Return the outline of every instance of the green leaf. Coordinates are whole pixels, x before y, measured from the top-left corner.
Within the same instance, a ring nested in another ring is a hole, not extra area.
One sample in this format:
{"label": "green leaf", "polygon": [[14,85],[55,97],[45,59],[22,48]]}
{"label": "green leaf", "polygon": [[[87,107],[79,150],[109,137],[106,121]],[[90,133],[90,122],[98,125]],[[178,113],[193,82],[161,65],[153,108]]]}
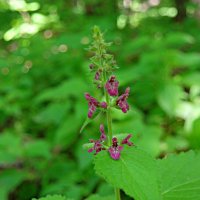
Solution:
{"label": "green leaf", "polygon": [[170,116],[174,116],[176,113],[176,111],[181,102],[181,100],[184,96],[184,94],[181,88],[177,85],[169,83],[169,84],[164,85],[164,87],[160,92],[158,96],[158,102],[161,108]]}
{"label": "green leaf", "polygon": [[48,195],[48,196],[37,199],[35,198],[31,200],[73,200],[71,199],[67,199],[66,197],[59,195]]}
{"label": "green leaf", "polygon": [[186,153],[182,153],[179,155],[171,155],[168,157],[164,159],[160,160],[157,161],[158,167],[159,165],[161,188],[161,193],[163,197],[163,200],[196,200],[200,198],[200,153],[196,154],[191,151]]}
{"label": "green leaf", "polygon": [[92,122],[100,113],[101,115],[101,110],[99,109],[97,109],[92,118],[89,118],[87,117],[82,126],[80,130],[80,133],[82,133],[82,132],[86,127],[86,126]]}
{"label": "green leaf", "polygon": [[112,200],[116,198],[113,196],[102,196],[104,197],[94,194],[96,195],[92,195],[85,200]]}
{"label": "green leaf", "polygon": [[27,179],[28,173],[25,171],[24,171],[13,169],[8,169],[10,170],[5,170],[1,171],[0,182],[0,199],[3,200],[9,199],[8,198],[8,194],[12,191],[22,182]]}
{"label": "green leaf", "polygon": [[114,160],[110,158],[108,152],[104,151],[100,152],[95,158],[95,169],[97,173],[105,178],[108,182],[114,186],[124,190],[128,195],[132,196],[136,200],[160,200],[160,196],[158,184],[156,176],[156,166],[155,162],[153,158],[143,151],[134,147],[125,147],[123,151],[121,152],[121,156],[119,160]]}
{"label": "green leaf", "polygon": [[32,141],[25,144],[24,149],[24,153],[26,157],[31,158],[39,157],[49,159],[51,156],[50,150],[50,146],[48,142],[44,140],[39,140],[35,141]]}

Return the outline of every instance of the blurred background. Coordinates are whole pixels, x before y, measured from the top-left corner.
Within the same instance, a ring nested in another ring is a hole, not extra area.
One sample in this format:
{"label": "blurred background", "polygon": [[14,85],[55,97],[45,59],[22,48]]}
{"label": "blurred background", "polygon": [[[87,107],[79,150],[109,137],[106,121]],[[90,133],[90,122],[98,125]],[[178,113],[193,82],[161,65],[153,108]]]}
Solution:
{"label": "blurred background", "polygon": [[[122,133],[132,133],[134,143],[148,152],[155,158],[161,158],[169,153],[200,149],[200,0],[114,0],[110,1],[94,0],[0,0],[0,164],[0,200],[26,200],[48,194],[62,194],[76,200],[87,199],[97,199],[90,196],[96,193],[100,196],[113,195],[113,188],[95,174],[92,163],[92,155],[81,147],[90,138],[98,139],[99,135],[99,124],[103,122],[104,117],[100,116],[80,134],[79,131],[87,115],[88,106],[83,93],[88,92],[97,97],[99,93],[92,84],[93,75],[89,69],[89,59],[91,54],[86,51],[91,41],[91,30],[94,25],[98,25],[105,34],[106,40],[114,42],[108,52],[114,54],[120,69],[115,73],[120,82],[120,94],[124,91],[127,86],[131,86],[131,95],[128,99],[131,109],[126,115],[117,110],[113,110],[113,129],[115,134]],[[130,199],[123,194],[123,199]]]}

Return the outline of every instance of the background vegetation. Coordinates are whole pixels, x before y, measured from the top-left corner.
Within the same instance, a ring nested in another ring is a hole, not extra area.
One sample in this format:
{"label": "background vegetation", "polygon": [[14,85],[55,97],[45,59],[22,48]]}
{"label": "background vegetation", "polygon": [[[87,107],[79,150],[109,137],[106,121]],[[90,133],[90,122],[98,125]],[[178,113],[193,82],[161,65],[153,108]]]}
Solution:
{"label": "background vegetation", "polygon": [[[87,115],[87,103],[84,97],[84,92],[95,91],[92,85],[93,76],[89,72],[89,60],[90,54],[85,50],[91,41],[91,28],[97,24],[104,31],[107,41],[114,41],[109,51],[114,54],[120,69],[116,72],[123,92],[126,86],[131,86],[131,94],[129,101],[131,108],[127,115],[114,110],[114,117],[113,126],[115,134],[126,131],[133,133],[133,140],[136,145],[141,147],[155,157],[162,157],[171,152],[187,151],[191,149],[199,149],[200,144],[200,39],[199,8],[200,4],[198,0],[162,0],[114,0],[110,1],[92,0],[0,0],[0,143],[0,200],[25,200],[49,194],[61,194],[74,199],[92,199],[91,195],[95,193],[101,196],[112,195],[113,189],[95,174],[92,165],[92,157],[81,146],[91,138],[99,137],[98,124],[104,120],[102,116],[97,119],[80,134],[79,131]],[[122,199],[129,199],[124,193]]]}

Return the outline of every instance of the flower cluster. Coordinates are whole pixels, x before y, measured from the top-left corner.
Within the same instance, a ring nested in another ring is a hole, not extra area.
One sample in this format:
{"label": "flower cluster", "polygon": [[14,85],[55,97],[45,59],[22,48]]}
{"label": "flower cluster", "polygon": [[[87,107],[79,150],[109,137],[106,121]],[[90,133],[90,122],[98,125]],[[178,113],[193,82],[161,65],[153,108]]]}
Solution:
{"label": "flower cluster", "polygon": [[[130,87],[126,88],[125,93],[119,96],[118,95],[118,87],[119,83],[114,75],[112,75],[106,83],[105,86],[105,88],[110,96],[118,96],[118,98],[116,100],[115,105],[118,107],[125,113],[129,110],[129,106],[127,102],[127,99],[129,95],[130,91]],[[89,109],[88,113],[88,117],[91,118],[96,110],[97,107],[105,108],[106,110],[107,106],[107,103],[105,102],[99,103],[95,98],[91,96],[87,93],[86,92],[85,97],[88,102]]]}
{"label": "flower cluster", "polygon": [[106,109],[107,107],[107,103],[105,102],[100,102],[102,103],[99,102],[93,97],[88,93],[85,93],[85,97],[88,102],[89,109],[88,113],[88,117],[91,118],[92,118],[93,115],[97,108],[102,108]]}
{"label": "flower cluster", "polygon": [[95,151],[95,155],[101,151],[103,150],[107,150],[112,158],[115,160],[118,160],[120,157],[120,153],[123,149],[123,145],[133,146],[134,144],[130,141],[128,140],[130,139],[132,135],[130,134],[121,141],[120,146],[118,143],[118,139],[115,137],[112,138],[112,145],[109,147],[104,144],[107,139],[104,129],[104,127],[101,123],[100,128],[100,130],[101,134],[99,139],[97,140],[90,139],[90,142],[93,143],[93,147],[88,150],[89,154],[90,153],[94,151]]}
{"label": "flower cluster", "polygon": [[91,152],[95,151],[95,155],[96,154],[103,150],[107,150],[112,158],[117,161],[120,157],[120,153],[123,149],[123,145],[133,146],[133,143],[129,141],[131,134],[130,134],[121,141],[120,141],[115,137],[112,136],[112,118],[111,113],[112,115],[111,109],[114,108],[120,109],[123,113],[127,113],[129,109],[129,105],[127,101],[130,91],[130,87],[127,87],[123,94],[119,94],[119,82],[116,77],[113,73],[115,69],[117,69],[115,61],[113,55],[107,53],[107,47],[110,46],[110,43],[106,43],[101,32],[98,27],[94,27],[93,34],[93,38],[94,40],[92,44],[89,48],[93,53],[93,56],[90,58],[91,62],[89,66],[90,72],[94,74],[94,78],[93,82],[96,84],[98,89],[103,89],[104,95],[106,101],[101,102],[97,99],[93,97],[88,93],[85,93],[85,97],[88,103],[88,118],[93,119],[99,113],[101,113],[97,111],[103,111],[106,115],[107,122],[108,128],[108,138],[106,136],[103,124],[100,127],[101,137],[97,140],[90,139],[90,143],[94,146],[87,151]]}

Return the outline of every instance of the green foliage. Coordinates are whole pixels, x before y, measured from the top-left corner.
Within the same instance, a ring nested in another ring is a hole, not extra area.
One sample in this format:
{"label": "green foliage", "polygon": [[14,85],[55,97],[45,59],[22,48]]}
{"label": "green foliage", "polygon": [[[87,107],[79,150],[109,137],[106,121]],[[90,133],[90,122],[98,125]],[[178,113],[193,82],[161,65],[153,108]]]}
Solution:
{"label": "green foliage", "polygon": [[31,200],[73,200],[71,199],[67,199],[66,197],[59,195],[48,195],[48,196],[37,199],[34,198],[34,199]]}
{"label": "green foliage", "polygon": [[[199,27],[199,20],[196,15],[199,6],[190,0],[186,6],[187,14],[185,18],[178,22],[176,18],[177,9],[174,0],[160,1],[159,5],[152,6],[143,1],[132,1],[132,5],[127,9],[121,1],[81,0],[74,1],[59,0],[52,4],[52,0],[28,0],[14,1],[0,0],[0,22],[1,26],[0,37],[0,150],[0,199],[25,200],[49,194],[60,194],[70,198],[79,200],[91,196],[96,190],[102,198],[112,195],[113,191],[105,184],[102,188],[102,182],[94,173],[92,169],[92,158],[81,146],[91,138],[98,138],[99,131],[97,131],[99,124],[103,122],[105,115],[98,115],[92,123],[87,124],[87,130],[83,129],[81,134],[79,133],[86,117],[87,109],[87,104],[84,98],[84,92],[94,91],[92,95],[97,96],[98,92],[90,85],[94,75],[89,74],[89,59],[92,55],[85,50],[91,43],[91,28],[96,24],[103,30],[106,41],[113,42],[109,49],[109,54],[113,55],[118,64],[119,68],[116,73],[122,87],[120,93],[128,86],[132,87],[129,102],[131,111],[126,115],[113,109],[113,134],[132,133],[134,142],[138,148],[143,149],[154,157],[164,156],[170,152],[179,152],[191,149],[199,149],[200,88],[199,57],[200,40]],[[176,165],[182,162],[178,155]],[[129,199],[123,192],[123,200]],[[168,159],[157,162],[167,162]],[[173,174],[173,169],[167,174]],[[112,61],[112,57],[106,58]],[[176,162],[176,156],[172,162]],[[146,11],[142,10],[145,6]]]}
{"label": "green foliage", "polygon": [[98,195],[91,195],[90,197],[85,200],[112,200],[116,197],[112,196],[106,196],[102,197]]}
{"label": "green foliage", "polygon": [[137,200],[152,199],[175,200],[179,200],[186,199],[193,200],[198,199],[200,191],[199,166],[200,168],[200,153],[195,153],[191,151],[177,155],[170,155],[163,159],[154,160],[144,152],[135,148],[127,148],[122,154],[122,158],[117,161],[110,159],[108,153],[104,152],[95,157],[95,169],[97,173],[103,177],[110,183],[115,187],[118,187],[122,189],[129,195],[133,197]]}
{"label": "green foliage", "polygon": [[95,169],[98,174],[102,176],[110,183],[114,186],[122,189],[129,195],[133,197],[137,200],[160,200],[160,194],[159,189],[156,172],[156,164],[153,158],[143,151],[138,149],[134,147],[130,148],[130,147],[124,149],[121,154],[120,160],[115,160],[111,159],[108,153],[106,152],[99,153],[95,158]]}
{"label": "green foliage", "polygon": [[191,151],[186,153],[182,153],[179,155],[171,155],[164,159],[160,160],[157,161],[158,166],[159,170],[161,187],[161,193],[163,197],[164,200],[185,200],[183,199],[191,200],[195,200],[199,198],[200,190],[200,174],[199,170],[200,164],[200,155],[199,153],[197,154]]}

